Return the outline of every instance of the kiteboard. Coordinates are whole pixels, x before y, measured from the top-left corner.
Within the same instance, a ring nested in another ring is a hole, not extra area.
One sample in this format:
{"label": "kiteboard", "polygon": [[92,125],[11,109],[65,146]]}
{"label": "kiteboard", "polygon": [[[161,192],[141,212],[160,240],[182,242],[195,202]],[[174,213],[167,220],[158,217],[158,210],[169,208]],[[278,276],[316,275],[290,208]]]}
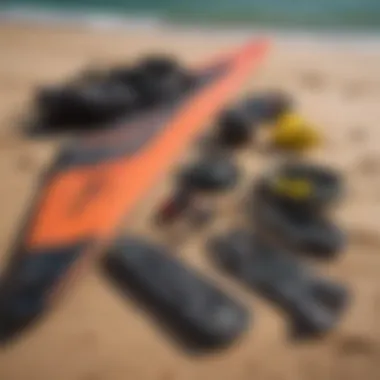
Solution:
{"label": "kiteboard", "polygon": [[18,238],[18,248],[12,253],[14,258],[5,274],[0,291],[0,336],[9,337],[51,306],[83,263],[101,252],[117,235],[118,229],[148,192],[176,161],[187,147],[207,126],[257,67],[264,57],[268,49],[268,41],[257,40],[248,43],[229,54],[197,70],[197,80],[191,91],[171,104],[165,104],[158,108],[133,117],[118,125],[77,137],[64,146],[49,171],[36,197],[36,201]]}

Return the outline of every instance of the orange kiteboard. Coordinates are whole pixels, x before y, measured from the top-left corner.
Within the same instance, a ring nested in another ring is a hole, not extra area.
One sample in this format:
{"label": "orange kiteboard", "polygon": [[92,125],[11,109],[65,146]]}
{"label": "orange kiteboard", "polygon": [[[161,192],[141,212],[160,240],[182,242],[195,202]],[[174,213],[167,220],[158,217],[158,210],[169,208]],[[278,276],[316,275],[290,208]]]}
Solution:
{"label": "orange kiteboard", "polygon": [[[62,278],[71,272],[79,258],[91,257],[114,237],[120,224],[153,185],[176,161],[192,140],[196,138],[239,88],[264,57],[268,47],[268,42],[259,40],[248,43],[233,53],[197,71],[197,83],[191,91],[174,104],[168,104],[136,116],[122,124],[98,131],[70,142],[60,153],[40,191],[34,210],[21,237],[21,247],[17,252],[17,261],[8,274],[3,291],[3,314],[14,320],[18,319],[24,323],[46,308],[63,283]],[[7,330],[6,323],[0,321],[0,333]]]}

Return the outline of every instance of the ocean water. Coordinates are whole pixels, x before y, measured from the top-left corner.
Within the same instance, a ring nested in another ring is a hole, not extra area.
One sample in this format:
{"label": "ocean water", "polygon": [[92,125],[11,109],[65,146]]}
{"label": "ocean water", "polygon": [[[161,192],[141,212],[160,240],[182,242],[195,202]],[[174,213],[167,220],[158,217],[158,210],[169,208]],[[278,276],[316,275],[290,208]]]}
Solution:
{"label": "ocean water", "polygon": [[99,17],[103,15],[109,17],[121,17],[139,19],[154,22],[165,22],[187,24],[234,26],[258,28],[265,27],[286,28],[308,30],[342,30],[380,32],[380,0],[0,0],[0,9],[10,17],[18,13],[48,14],[47,12],[58,14],[90,16]]}

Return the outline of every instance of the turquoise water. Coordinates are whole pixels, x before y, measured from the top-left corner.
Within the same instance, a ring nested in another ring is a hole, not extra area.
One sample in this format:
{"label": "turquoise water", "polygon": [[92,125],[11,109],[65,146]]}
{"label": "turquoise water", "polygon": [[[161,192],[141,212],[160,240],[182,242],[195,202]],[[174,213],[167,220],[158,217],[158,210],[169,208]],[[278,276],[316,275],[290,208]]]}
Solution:
{"label": "turquoise water", "polygon": [[176,23],[219,24],[258,27],[266,26],[279,28],[284,27],[308,29],[340,29],[380,31],[380,0],[6,0],[2,0],[1,6],[10,8],[22,6],[31,9],[41,9],[75,11],[98,14],[104,13],[130,17],[150,17]]}

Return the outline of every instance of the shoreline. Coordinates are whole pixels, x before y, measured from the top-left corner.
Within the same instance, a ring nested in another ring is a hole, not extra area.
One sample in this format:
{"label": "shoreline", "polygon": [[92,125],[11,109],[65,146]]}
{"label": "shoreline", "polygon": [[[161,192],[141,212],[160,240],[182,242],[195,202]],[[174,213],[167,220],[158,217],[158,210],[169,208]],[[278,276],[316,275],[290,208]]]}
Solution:
{"label": "shoreline", "polygon": [[330,28],[311,29],[299,28],[279,28],[267,26],[234,26],[215,23],[208,25],[203,23],[179,22],[172,20],[167,20],[159,15],[119,15],[115,13],[106,13],[97,11],[91,12],[80,10],[76,11],[21,7],[0,7],[0,24],[21,25],[36,27],[72,27],[80,29],[106,31],[149,31],[153,29],[165,32],[171,32],[205,36],[228,38],[240,38],[260,36],[264,35],[279,42],[301,43],[310,42],[337,47],[336,43],[352,47],[362,47],[366,48],[379,47],[380,43],[380,30],[362,30],[338,28],[334,29]]}

